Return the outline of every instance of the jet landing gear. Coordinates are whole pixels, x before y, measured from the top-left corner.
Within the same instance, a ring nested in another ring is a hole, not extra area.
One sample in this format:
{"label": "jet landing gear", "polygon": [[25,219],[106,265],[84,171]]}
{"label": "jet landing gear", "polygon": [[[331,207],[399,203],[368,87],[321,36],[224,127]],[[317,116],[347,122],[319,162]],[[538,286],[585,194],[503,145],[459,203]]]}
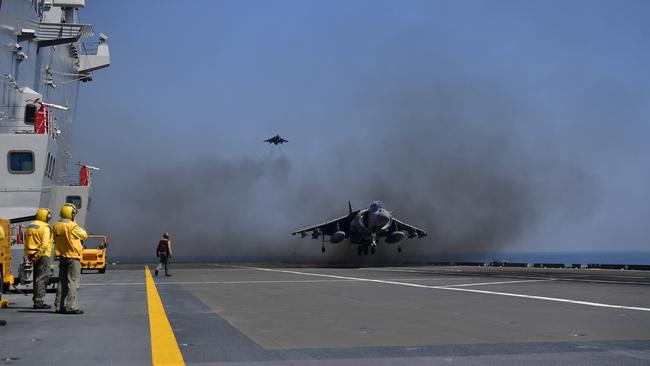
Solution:
{"label": "jet landing gear", "polygon": [[367,255],[369,254],[374,255],[376,251],[376,244],[374,245],[358,245],[357,247],[359,256],[363,255]]}
{"label": "jet landing gear", "polygon": [[376,234],[374,231],[372,234],[372,239],[370,247],[370,251],[372,255],[374,255],[376,251],[377,243]]}
{"label": "jet landing gear", "polygon": [[401,253],[402,251],[402,249],[400,245],[398,245],[397,250],[398,253]]}

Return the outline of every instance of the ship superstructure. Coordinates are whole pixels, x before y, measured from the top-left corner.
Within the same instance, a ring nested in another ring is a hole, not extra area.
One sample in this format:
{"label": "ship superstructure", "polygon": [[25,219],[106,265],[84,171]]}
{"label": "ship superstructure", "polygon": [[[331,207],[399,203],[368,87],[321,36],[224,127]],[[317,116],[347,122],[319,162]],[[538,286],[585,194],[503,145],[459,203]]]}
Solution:
{"label": "ship superstructure", "polygon": [[76,219],[83,227],[90,204],[91,167],[72,157],[70,148],[80,85],[92,79],[94,71],[110,66],[110,55],[106,35],[100,33],[98,41],[91,42],[94,33],[92,25],[80,23],[79,10],[85,8],[85,0],[5,0],[0,2],[0,127],[0,218],[12,219],[11,239],[15,250],[22,249],[23,224],[40,207],[50,207],[55,222],[60,208],[65,202],[75,203],[79,211]]}

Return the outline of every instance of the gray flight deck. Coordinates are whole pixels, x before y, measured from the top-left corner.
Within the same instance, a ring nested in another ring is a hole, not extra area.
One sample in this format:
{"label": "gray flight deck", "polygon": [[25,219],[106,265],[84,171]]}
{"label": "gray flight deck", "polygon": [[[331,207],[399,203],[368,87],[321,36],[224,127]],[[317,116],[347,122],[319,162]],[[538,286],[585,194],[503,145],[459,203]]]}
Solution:
{"label": "gray flight deck", "polygon": [[[650,365],[650,272],[614,270],[470,267],[289,268],[269,265],[175,264],[171,278],[158,277],[154,280],[186,364],[283,365],[427,365],[433,364],[482,365]],[[63,364],[70,365],[151,365],[151,352],[144,268],[130,265],[111,267],[105,275],[83,274],[78,304],[87,314],[77,316],[32,310],[29,297],[17,294],[2,297],[12,303],[9,309],[0,309],[0,318],[9,322],[0,329],[0,364],[33,365]],[[48,294],[48,303],[53,301],[53,294]]]}

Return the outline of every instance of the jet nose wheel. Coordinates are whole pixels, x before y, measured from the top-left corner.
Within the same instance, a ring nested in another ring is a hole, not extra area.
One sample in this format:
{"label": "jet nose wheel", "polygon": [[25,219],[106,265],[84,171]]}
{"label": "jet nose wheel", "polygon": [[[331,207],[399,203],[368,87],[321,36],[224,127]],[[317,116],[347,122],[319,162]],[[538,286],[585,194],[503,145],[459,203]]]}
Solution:
{"label": "jet nose wheel", "polygon": [[321,249],[321,252],[324,253],[325,252],[325,248],[324,245]]}
{"label": "jet nose wheel", "polygon": [[372,244],[374,245],[371,245],[370,249],[370,253],[373,255],[375,254],[376,250],[376,244]]}
{"label": "jet nose wheel", "polygon": [[402,250],[401,246],[398,246],[397,251],[399,253],[403,252],[402,251]]}

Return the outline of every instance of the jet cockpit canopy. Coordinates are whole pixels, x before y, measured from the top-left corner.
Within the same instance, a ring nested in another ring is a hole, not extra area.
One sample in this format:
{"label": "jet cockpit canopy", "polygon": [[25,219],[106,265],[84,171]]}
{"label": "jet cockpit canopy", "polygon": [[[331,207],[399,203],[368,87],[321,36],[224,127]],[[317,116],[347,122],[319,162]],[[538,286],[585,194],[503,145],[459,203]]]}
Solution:
{"label": "jet cockpit canopy", "polygon": [[384,209],[385,207],[383,202],[381,201],[373,201],[370,205],[369,209],[371,212],[375,212],[379,210],[380,209]]}

